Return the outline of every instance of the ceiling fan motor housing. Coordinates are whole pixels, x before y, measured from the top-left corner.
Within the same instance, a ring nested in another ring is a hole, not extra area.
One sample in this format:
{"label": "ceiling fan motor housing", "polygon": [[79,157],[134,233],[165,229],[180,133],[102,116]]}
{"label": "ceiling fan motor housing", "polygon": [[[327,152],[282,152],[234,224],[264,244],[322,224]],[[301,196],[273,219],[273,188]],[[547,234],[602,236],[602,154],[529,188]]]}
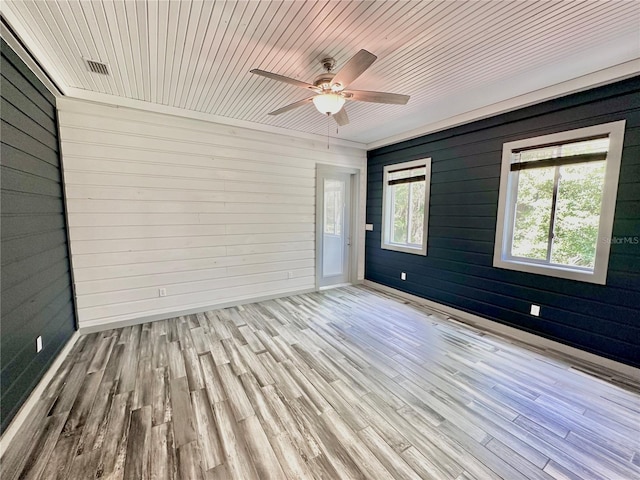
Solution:
{"label": "ceiling fan motor housing", "polygon": [[325,72],[317,76],[314,80],[313,85],[318,88],[322,89],[324,91],[331,91],[333,86],[332,83],[335,74],[329,72]]}
{"label": "ceiling fan motor housing", "polygon": [[321,60],[321,63],[324,69],[328,72],[332,71],[335,67],[336,63],[335,59],[331,57],[326,57]]}
{"label": "ceiling fan motor housing", "polygon": [[335,59],[328,57],[323,58],[320,62],[325,71],[316,77],[312,84],[274,73],[257,69],[250,70],[255,74],[312,91],[315,95],[298,101],[269,113],[269,115],[278,115],[313,102],[319,112],[333,116],[340,127],[349,123],[347,115],[343,108],[346,100],[353,100],[366,102],[405,105],[408,101],[410,96],[384,92],[374,92],[345,89],[372,65],[377,58],[375,55],[361,48],[337,73],[332,73],[336,65]]}

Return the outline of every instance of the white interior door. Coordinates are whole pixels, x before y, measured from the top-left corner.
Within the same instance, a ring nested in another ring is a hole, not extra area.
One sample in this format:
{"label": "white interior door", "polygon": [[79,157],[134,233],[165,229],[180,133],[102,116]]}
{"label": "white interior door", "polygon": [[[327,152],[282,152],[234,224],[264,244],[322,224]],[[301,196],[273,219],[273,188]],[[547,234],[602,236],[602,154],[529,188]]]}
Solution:
{"label": "white interior door", "polygon": [[346,283],[350,282],[351,228],[351,174],[336,171],[324,170],[318,172],[318,186],[319,190],[318,201],[322,203],[317,210],[320,214],[320,221],[318,227],[321,233],[318,237],[321,244],[317,250],[320,257],[318,262],[319,272],[319,286],[323,287]]}

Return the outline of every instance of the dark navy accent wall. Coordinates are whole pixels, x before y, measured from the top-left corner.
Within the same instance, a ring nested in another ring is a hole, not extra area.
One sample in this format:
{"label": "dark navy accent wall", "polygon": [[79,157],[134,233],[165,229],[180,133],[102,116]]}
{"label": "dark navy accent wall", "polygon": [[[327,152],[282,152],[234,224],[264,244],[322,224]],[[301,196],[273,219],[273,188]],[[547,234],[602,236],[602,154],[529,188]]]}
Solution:
{"label": "dark navy accent wall", "polygon": [[[4,430],[75,330],[75,324],[59,153],[55,98],[2,39],[0,72],[1,120],[1,164],[0,168],[1,204],[0,228],[1,232],[1,315],[0,357],[1,361],[0,396],[1,411],[0,432]],[[43,338],[44,349],[36,354],[36,339],[40,334]]]}
{"label": "dark navy accent wall", "polygon": [[[640,245],[633,239],[640,239],[640,76],[407,141],[373,150],[368,153],[367,223],[374,223],[374,231],[367,231],[366,244],[365,278],[397,289],[627,364],[640,367]],[[499,180],[503,143],[623,119],[627,119],[613,232],[614,237],[628,237],[632,243],[612,243],[606,286],[500,269],[492,267],[498,202]],[[428,253],[426,257],[381,249],[382,187],[384,166],[425,157],[432,157],[432,170],[428,238]],[[529,315],[530,303],[541,304],[541,317]],[[407,281],[400,280],[401,271],[407,272]]]}

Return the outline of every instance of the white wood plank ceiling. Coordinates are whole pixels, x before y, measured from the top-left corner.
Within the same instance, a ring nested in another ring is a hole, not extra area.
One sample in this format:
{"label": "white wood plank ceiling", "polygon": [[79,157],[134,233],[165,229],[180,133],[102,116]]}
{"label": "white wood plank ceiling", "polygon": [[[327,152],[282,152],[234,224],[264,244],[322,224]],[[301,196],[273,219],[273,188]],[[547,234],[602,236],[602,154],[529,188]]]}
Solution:
{"label": "white wood plank ceiling", "polygon": [[[121,1],[3,0],[3,11],[18,33],[23,32],[28,46],[44,57],[53,77],[69,87],[125,97],[231,118],[326,135],[329,124],[332,136],[368,143],[602,69],[640,58],[640,3],[636,1],[574,1],[560,0],[538,1]],[[377,54],[379,58],[351,87],[412,95],[407,106],[347,103],[351,124],[338,129],[309,105],[273,118],[266,113],[310,95],[305,90],[248,73],[254,67],[310,82],[322,71],[319,59],[332,55],[340,67],[361,48]],[[108,63],[111,75],[105,76],[89,72],[83,58]]]}

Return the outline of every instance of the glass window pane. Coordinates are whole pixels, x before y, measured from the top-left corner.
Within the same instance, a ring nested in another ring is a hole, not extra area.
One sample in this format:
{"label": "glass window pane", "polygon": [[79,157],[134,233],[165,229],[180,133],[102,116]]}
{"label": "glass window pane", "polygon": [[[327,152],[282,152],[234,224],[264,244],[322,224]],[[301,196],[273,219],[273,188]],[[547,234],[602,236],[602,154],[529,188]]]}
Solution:
{"label": "glass window pane", "polygon": [[424,217],[425,195],[425,181],[410,183],[411,197],[410,221],[409,244],[422,245],[424,229]]}
{"label": "glass window pane", "polygon": [[547,167],[528,170],[523,170],[518,173],[518,184],[513,231],[513,238],[511,256],[545,260],[547,256],[548,236],[551,218],[555,167]]}
{"label": "glass window pane", "polygon": [[324,233],[327,234],[341,235],[342,225],[344,183],[336,180],[325,179],[324,184]]}
{"label": "glass window pane", "polygon": [[554,238],[551,257],[552,263],[574,266],[593,268],[595,264],[595,255],[598,235],[605,171],[605,161],[561,166],[556,207],[556,219],[554,227]]}
{"label": "glass window pane", "polygon": [[335,213],[334,222],[334,232],[337,236],[342,234],[343,218],[343,204],[344,200],[343,197],[343,193],[344,192],[340,191],[335,193],[334,198],[334,209]]}
{"label": "glass window pane", "polygon": [[409,187],[411,184],[407,183],[405,184],[401,184],[391,187],[392,216],[393,220],[392,236],[391,241],[393,243],[407,243],[408,233],[408,227],[407,223],[408,217],[408,207]]}
{"label": "glass window pane", "polygon": [[324,179],[324,217],[325,225],[323,239],[322,272],[323,277],[327,277],[344,274],[345,248],[345,240],[342,234],[343,230],[346,185],[344,181],[329,179]]}
{"label": "glass window pane", "polygon": [[329,234],[335,234],[335,204],[334,199],[335,193],[325,190],[324,213],[324,233]]}

